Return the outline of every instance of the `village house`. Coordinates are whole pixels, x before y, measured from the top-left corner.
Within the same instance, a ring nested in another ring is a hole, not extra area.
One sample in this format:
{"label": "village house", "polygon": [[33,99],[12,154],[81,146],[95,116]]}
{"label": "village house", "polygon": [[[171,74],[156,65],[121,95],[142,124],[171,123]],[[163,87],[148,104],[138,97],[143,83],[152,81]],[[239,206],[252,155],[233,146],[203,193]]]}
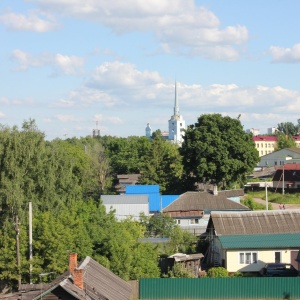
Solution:
{"label": "village house", "polygon": [[175,219],[177,224],[183,229],[197,236],[199,236],[205,232],[208,224],[210,213],[213,211],[247,211],[250,209],[240,203],[240,198],[245,195],[243,189],[217,191],[216,187],[213,191],[187,192],[179,196],[179,198],[163,209],[163,213]]}
{"label": "village house", "polygon": [[212,212],[207,228],[207,232],[210,242],[209,250],[205,258],[206,263],[212,266],[224,266],[230,273],[239,272],[258,272],[267,263],[285,263],[292,264],[295,268],[299,268],[296,261],[300,245],[300,210],[280,210],[276,211],[220,212]]}

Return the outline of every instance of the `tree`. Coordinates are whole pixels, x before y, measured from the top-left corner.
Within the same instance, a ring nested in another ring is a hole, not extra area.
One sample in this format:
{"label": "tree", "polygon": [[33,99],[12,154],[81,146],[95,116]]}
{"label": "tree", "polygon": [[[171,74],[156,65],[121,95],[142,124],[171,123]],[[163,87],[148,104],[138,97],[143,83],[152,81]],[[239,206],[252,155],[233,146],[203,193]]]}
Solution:
{"label": "tree", "polygon": [[283,122],[278,124],[277,126],[277,130],[285,135],[291,135],[289,136],[297,135],[299,134],[300,128],[300,119],[298,119],[298,124],[294,124],[291,122]]}
{"label": "tree", "polygon": [[147,159],[140,178],[139,179],[139,184],[159,184],[162,194],[176,194],[181,192],[181,185],[180,183],[183,170],[182,159],[180,155],[178,150],[178,146],[169,142],[165,140],[159,132],[156,132],[152,138],[151,146],[146,154]]}
{"label": "tree", "polygon": [[276,151],[281,150],[279,149],[291,148],[295,148],[297,147],[295,141],[291,135],[289,135],[280,133],[278,134],[277,135],[277,144],[275,150]]}
{"label": "tree", "polygon": [[189,185],[194,185],[198,182],[208,181],[209,180],[219,185],[224,184],[228,186],[237,182],[242,183],[246,182],[245,174],[252,172],[259,159],[259,155],[251,136],[244,131],[239,119],[234,119],[227,116],[224,117],[220,114],[207,114],[199,117],[197,123],[188,127],[185,134],[183,143],[180,152],[183,157],[183,162],[186,179],[192,183]]}

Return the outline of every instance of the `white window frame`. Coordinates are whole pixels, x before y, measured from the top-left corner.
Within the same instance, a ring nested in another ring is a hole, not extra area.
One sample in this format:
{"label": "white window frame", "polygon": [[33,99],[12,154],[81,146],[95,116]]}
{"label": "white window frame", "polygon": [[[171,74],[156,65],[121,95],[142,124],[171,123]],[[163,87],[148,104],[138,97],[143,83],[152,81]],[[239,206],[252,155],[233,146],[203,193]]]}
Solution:
{"label": "white window frame", "polygon": [[258,252],[256,251],[246,251],[242,252],[239,252],[238,255],[238,261],[240,265],[244,265],[257,264],[258,262]]}

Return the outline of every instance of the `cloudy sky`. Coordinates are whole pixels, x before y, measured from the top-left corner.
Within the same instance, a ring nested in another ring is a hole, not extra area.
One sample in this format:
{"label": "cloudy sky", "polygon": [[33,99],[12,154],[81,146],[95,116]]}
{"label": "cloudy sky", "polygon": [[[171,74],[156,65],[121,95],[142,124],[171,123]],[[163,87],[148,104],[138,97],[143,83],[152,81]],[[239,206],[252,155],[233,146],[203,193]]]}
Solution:
{"label": "cloudy sky", "polygon": [[200,115],[210,113],[221,113],[235,118],[239,116],[244,128],[259,128],[261,133],[281,122],[296,122],[300,116],[300,17],[300,0],[225,0],[149,0],[0,0],[0,75],[1,79],[0,100],[0,124],[21,126],[24,120],[35,119],[39,129],[45,133],[47,139],[87,136],[98,126],[102,135],[109,135],[126,137],[132,135],[144,136],[146,124],[150,123],[153,130],[168,130],[168,120],[173,113],[175,79],[177,83],[180,112],[188,125],[195,123]]}

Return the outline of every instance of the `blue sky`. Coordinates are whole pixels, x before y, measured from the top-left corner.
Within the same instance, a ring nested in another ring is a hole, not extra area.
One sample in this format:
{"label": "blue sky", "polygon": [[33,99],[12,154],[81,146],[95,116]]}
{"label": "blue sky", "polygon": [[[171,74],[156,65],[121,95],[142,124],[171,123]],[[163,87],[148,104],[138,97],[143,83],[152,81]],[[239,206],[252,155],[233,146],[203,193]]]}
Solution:
{"label": "blue sky", "polygon": [[188,125],[195,123],[201,114],[218,113],[240,119],[245,129],[256,128],[262,133],[282,122],[296,123],[300,115],[300,34],[300,0],[247,0],[243,1],[231,0],[194,1],[190,0],[113,0],[1,0],[0,5],[0,75],[1,79],[0,100],[0,124],[21,127],[24,120],[35,119],[39,129],[45,133],[47,139],[87,136],[98,126],[102,134],[125,137],[133,135],[144,136],[146,124],[150,123],[152,130],[160,129],[164,131],[168,129],[168,120],[173,113],[175,79],[177,83],[180,112]]}

